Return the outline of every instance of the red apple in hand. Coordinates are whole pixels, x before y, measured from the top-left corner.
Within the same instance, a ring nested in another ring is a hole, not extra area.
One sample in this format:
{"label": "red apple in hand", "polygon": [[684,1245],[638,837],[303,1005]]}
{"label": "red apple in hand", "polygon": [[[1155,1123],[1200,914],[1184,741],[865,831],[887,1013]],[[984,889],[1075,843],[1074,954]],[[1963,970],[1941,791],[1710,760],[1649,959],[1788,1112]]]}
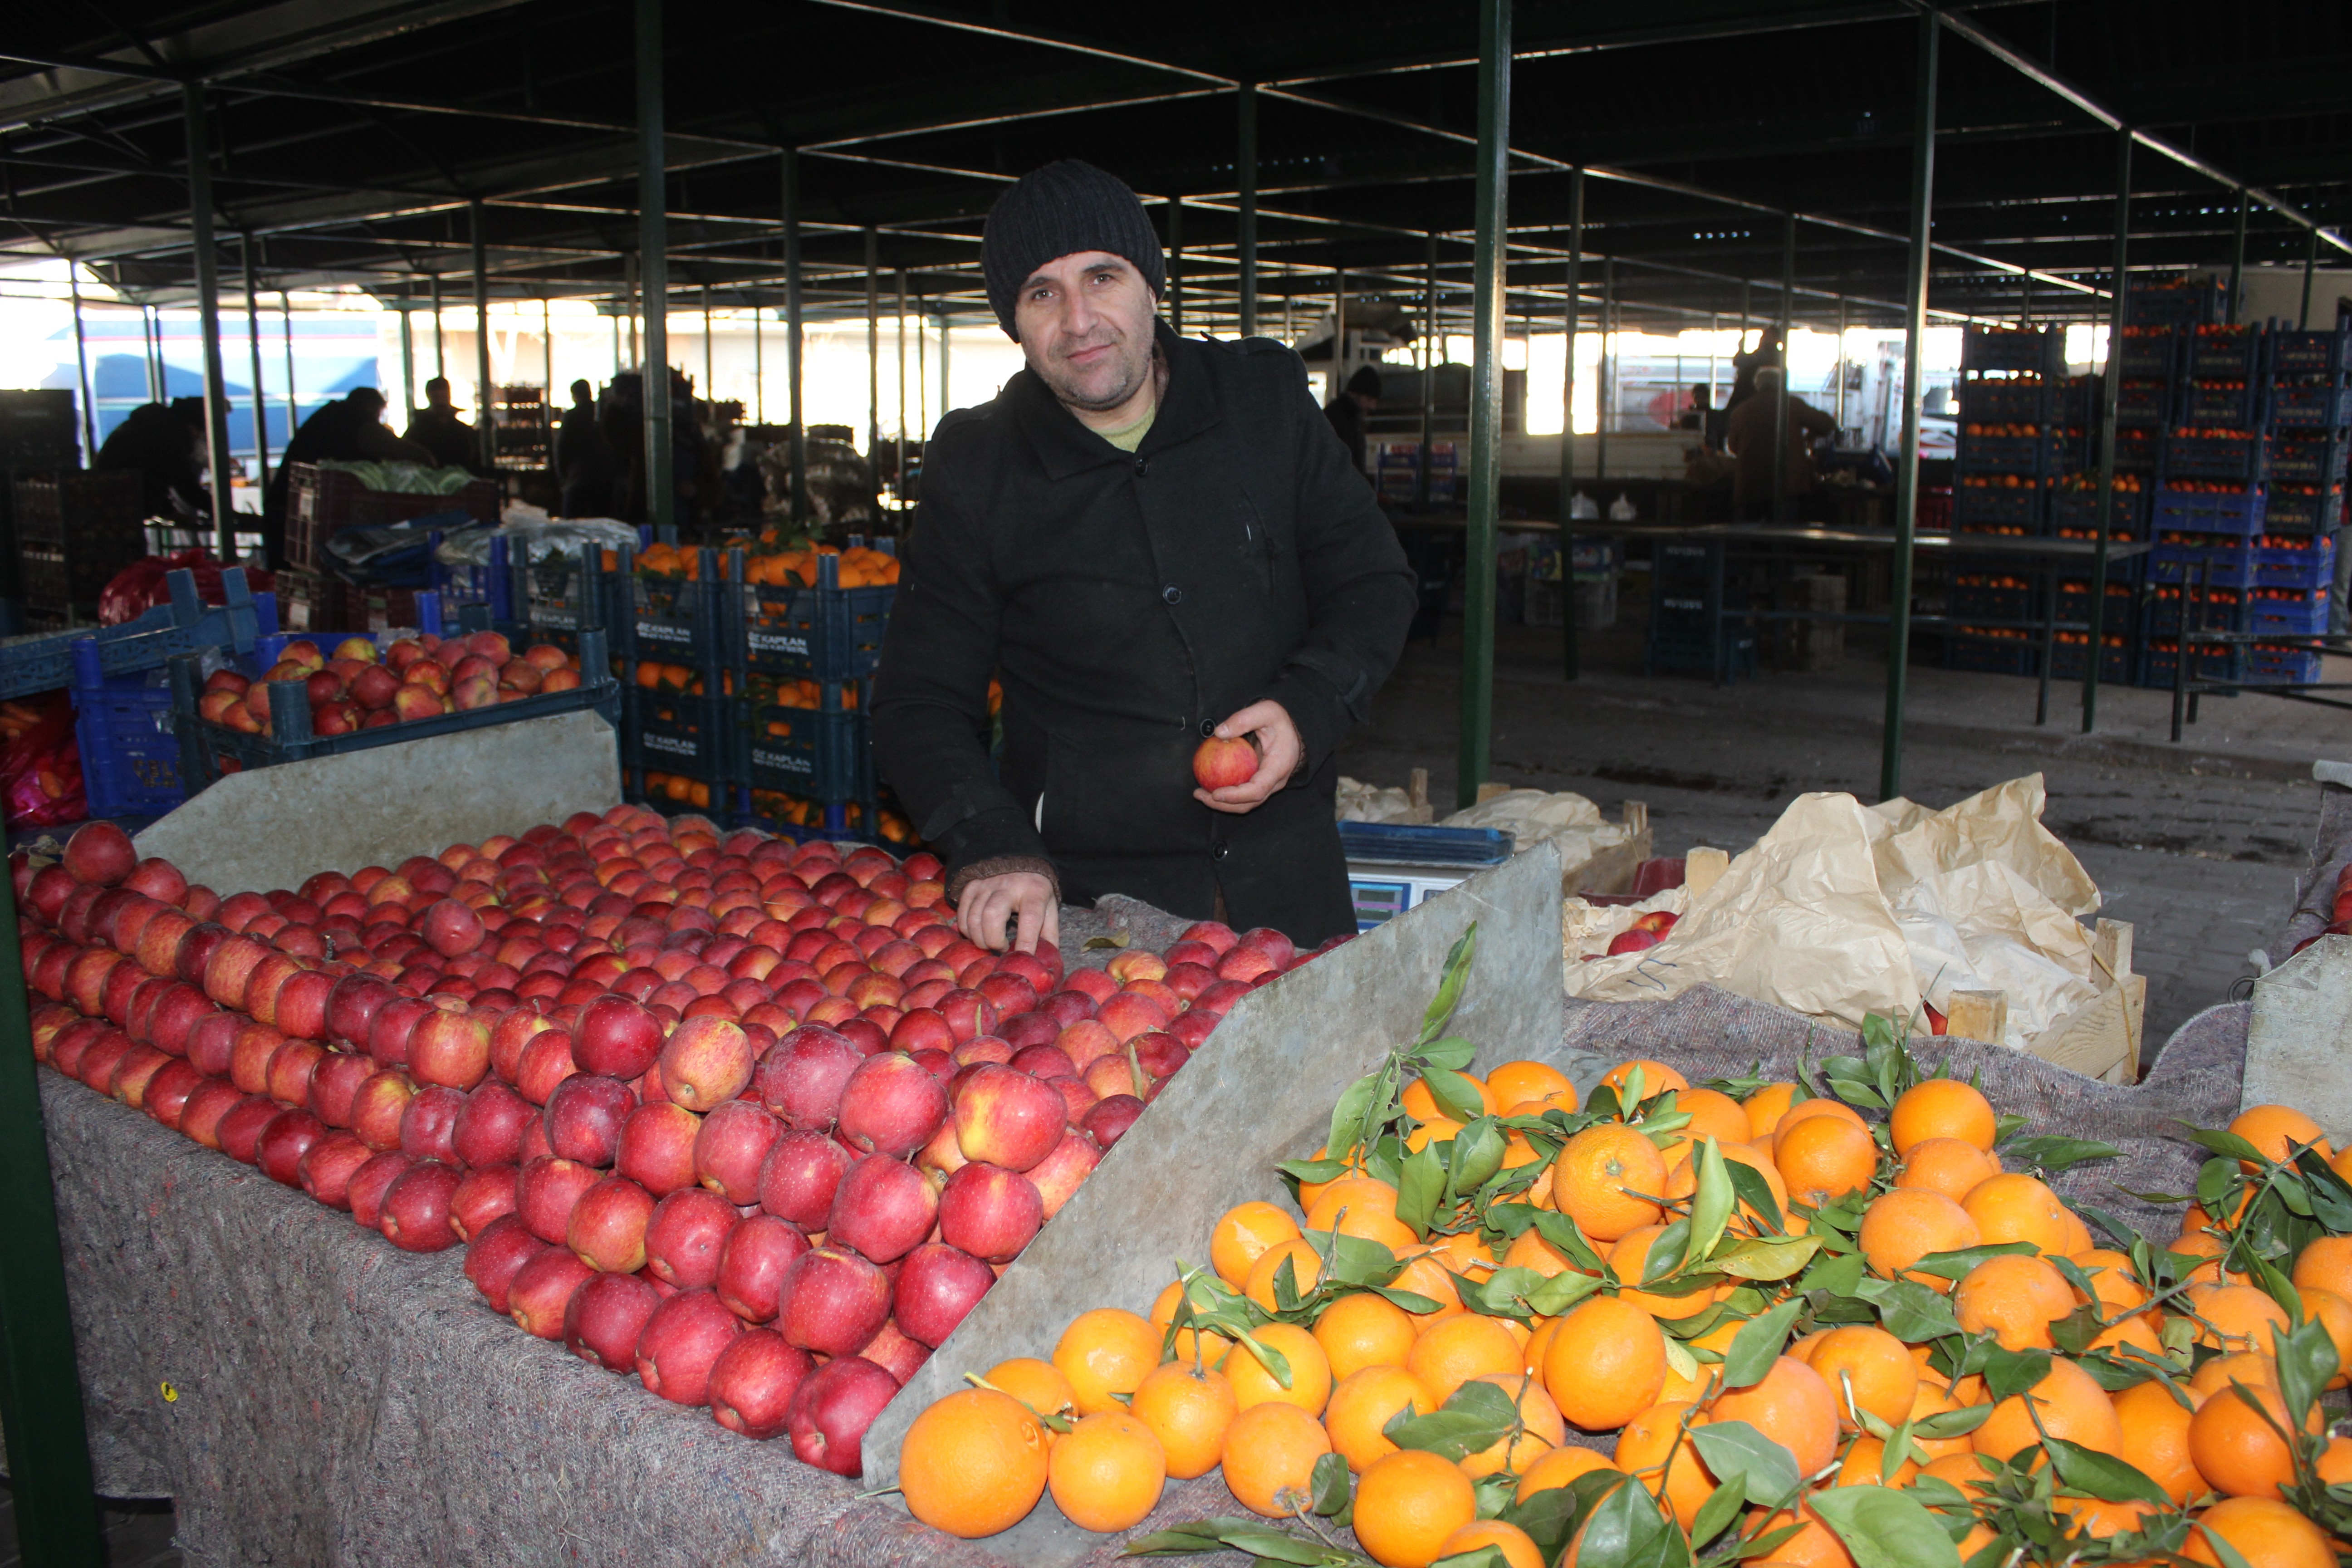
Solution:
{"label": "red apple in hand", "polygon": [[1202,788],[1212,791],[1246,784],[1257,772],[1260,757],[1255,744],[1244,736],[1226,739],[1212,736],[1202,741],[1193,755],[1193,773]]}

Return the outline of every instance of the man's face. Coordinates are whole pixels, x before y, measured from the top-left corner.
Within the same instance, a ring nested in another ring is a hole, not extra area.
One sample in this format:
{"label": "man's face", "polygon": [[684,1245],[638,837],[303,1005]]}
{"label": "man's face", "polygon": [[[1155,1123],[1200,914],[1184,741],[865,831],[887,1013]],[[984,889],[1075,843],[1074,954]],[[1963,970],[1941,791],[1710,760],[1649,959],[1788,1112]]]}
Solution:
{"label": "man's face", "polygon": [[1015,322],[1026,363],[1063,403],[1079,409],[1106,410],[1119,407],[1135,395],[1150,374],[1156,300],[1137,269],[1124,258],[1099,250],[1064,256],[1039,267],[1024,283],[1016,300]]}

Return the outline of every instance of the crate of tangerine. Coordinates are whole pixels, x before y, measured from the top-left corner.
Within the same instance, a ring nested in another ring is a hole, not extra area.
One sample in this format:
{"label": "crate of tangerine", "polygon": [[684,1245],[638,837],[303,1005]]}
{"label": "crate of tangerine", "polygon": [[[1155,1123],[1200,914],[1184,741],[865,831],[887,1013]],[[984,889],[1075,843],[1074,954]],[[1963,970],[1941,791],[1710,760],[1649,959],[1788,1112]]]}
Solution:
{"label": "crate of tangerine", "polygon": [[899,578],[899,560],[887,548],[869,548],[855,541],[845,552],[796,552],[749,557],[744,561],[746,659],[752,673],[828,683],[864,679],[875,673]]}

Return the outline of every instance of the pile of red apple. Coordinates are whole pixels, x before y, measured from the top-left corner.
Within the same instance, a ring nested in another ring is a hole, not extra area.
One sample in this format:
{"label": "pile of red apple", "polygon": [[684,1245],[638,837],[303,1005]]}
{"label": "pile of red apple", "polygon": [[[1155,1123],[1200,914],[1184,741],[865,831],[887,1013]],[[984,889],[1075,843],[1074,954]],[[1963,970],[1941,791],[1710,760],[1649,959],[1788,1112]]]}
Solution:
{"label": "pile of red apple", "polygon": [[957,934],[934,857],[780,840],[627,806],[350,875],[322,871],[297,891],[217,897],[100,822],[77,832],[58,866],[14,865],[37,1059],[423,1253],[466,1244],[465,1272],[487,1302],[527,1330],[753,1438],[787,1435],[803,1460],[854,1476],[865,1428],[1213,1031],[1234,999],[1308,958],[1277,932],[1197,923],[1162,955],[1134,949],[1066,974],[1055,950],[992,954]]}
{"label": "pile of red apple", "polygon": [[269,684],[302,682],[315,735],[331,736],[579,688],[582,680],[574,659],[551,644],[533,645],[518,657],[501,633],[484,631],[446,640],[430,633],[396,639],[381,651],[367,637],[346,637],[328,658],[310,639],[287,643],[278,660],[257,680],[226,668],[208,677],[197,704],[201,718],[239,732],[270,734]]}

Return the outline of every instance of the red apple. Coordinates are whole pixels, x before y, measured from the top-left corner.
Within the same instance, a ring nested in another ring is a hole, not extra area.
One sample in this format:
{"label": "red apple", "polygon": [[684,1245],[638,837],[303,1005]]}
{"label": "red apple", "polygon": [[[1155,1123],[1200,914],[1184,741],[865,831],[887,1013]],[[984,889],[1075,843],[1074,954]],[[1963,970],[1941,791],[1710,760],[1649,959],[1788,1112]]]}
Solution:
{"label": "red apple", "polygon": [[1104,1098],[1080,1120],[1080,1129],[1106,1152],[1116,1143],[1145,1109],[1145,1102],[1130,1094],[1121,1093]]}
{"label": "red apple", "polygon": [[572,1055],[582,1072],[626,1080],[640,1077],[657,1061],[665,1039],[660,1020],[640,1005],[623,996],[608,995],[588,1004],[572,1031]]}
{"label": "red apple", "polygon": [[901,1160],[927,1142],[948,1116],[948,1091],[932,1074],[905,1053],[891,1051],[865,1058],[845,1082],[836,1134],[855,1149]]}
{"label": "red apple", "polygon": [[286,1186],[300,1185],[300,1165],[304,1155],[329,1134],[327,1127],[307,1110],[284,1110],[263,1127],[257,1140],[257,1163],[266,1175]]}
{"label": "red apple", "polygon": [[247,1098],[229,1080],[211,1077],[192,1090],[183,1110],[179,1128],[182,1134],[205,1148],[219,1149],[218,1126],[228,1112]]}
{"label": "red apple", "polygon": [[808,1024],[791,1032],[777,1042],[759,1065],[752,1083],[759,1100],[793,1129],[829,1131],[839,1114],[843,1092],[853,1071],[866,1058],[851,1042],[831,1028]]}
{"label": "red apple", "polygon": [[532,1035],[524,1047],[515,1079],[517,1089],[531,1103],[544,1106],[562,1082],[578,1073],[572,1036],[559,1026]]}
{"label": "red apple", "polygon": [[79,885],[109,887],[121,883],[133,872],[139,861],[131,838],[121,828],[110,821],[93,821],[81,827],[68,840],[62,862],[65,870]]}
{"label": "red apple", "polygon": [[416,921],[416,930],[429,946],[446,959],[475,952],[484,942],[486,929],[480,917],[470,907],[453,899],[443,898],[429,905]]}
{"label": "red apple", "polygon": [[800,1387],[814,1370],[814,1359],[773,1331],[755,1329],[734,1337],[712,1364],[708,1378],[709,1401],[718,1424],[748,1437],[765,1440],[785,1434],[788,1414]]}
{"label": "red apple", "polygon": [[348,1131],[330,1131],[303,1154],[297,1172],[303,1190],[320,1205],[347,1211],[351,1205],[350,1186],[354,1174],[378,1154]]}
{"label": "red apple", "polygon": [[501,1163],[465,1171],[450,1201],[451,1227],[461,1239],[470,1241],[496,1220],[516,1213],[519,1202],[519,1170],[514,1164]]}
{"label": "red apple", "polygon": [[459,1238],[450,1224],[450,1206],[460,1179],[455,1168],[434,1160],[415,1163],[393,1182],[383,1194],[378,1227],[386,1237],[404,1250],[419,1252],[436,1251],[455,1245]]}
{"label": "red apple", "polygon": [[1025,1171],[1043,1160],[1059,1140],[1066,1119],[1066,1105],[1058,1090],[1007,1066],[990,1064],[975,1068],[953,1094],[953,1113],[960,1146],[967,1159],[996,1164],[1012,1171]]}
{"label": "red apple", "polygon": [[646,1389],[678,1404],[692,1405],[707,1404],[709,1370],[729,1343],[742,1331],[742,1322],[718,1300],[714,1291],[705,1289],[681,1292],[661,1302],[645,1324],[636,1348],[635,1365]]}
{"label": "red apple", "polygon": [[808,1241],[800,1228],[770,1214],[755,1214],[738,1219],[723,1241],[714,1284],[722,1301],[747,1322],[764,1323],[775,1318],[781,1307],[782,1281],[793,1262],[810,1248]]}
{"label": "red apple", "polygon": [[751,1083],[755,1058],[750,1037],[740,1025],[726,1017],[704,1016],[685,1018],[665,1042],[657,1057],[662,1084],[669,1100],[695,1111],[708,1111],[734,1100]]}
{"label": "red apple", "polygon": [[1050,1220],[1069,1201],[1087,1176],[1097,1167],[1101,1157],[1095,1144],[1077,1132],[1066,1133],[1046,1158],[1025,1173],[1041,1196],[1045,1219]]}
{"label": "red apple", "polygon": [[1024,1175],[981,1162],[969,1163],[949,1176],[939,1195],[938,1220],[942,1241],[989,1263],[1008,1263],[1034,1238],[1044,1219],[1043,1200],[1036,1186]]}
{"label": "red apple", "polygon": [[762,1164],[757,1194],[761,1208],[806,1230],[821,1229],[828,1220],[838,1188],[856,1159],[842,1145],[819,1131],[788,1131],[777,1139]]}
{"label": "red apple", "polygon": [[872,1341],[859,1350],[858,1356],[882,1368],[902,1387],[929,1359],[931,1348],[906,1335],[894,1321],[886,1322]]}
{"label": "red apple", "polygon": [[532,1235],[517,1215],[509,1215],[492,1222],[468,1243],[463,1269],[492,1310],[506,1316],[509,1310],[509,1289],[519,1272],[536,1258],[559,1252]]}
{"label": "red apple", "polygon": [[635,1274],[602,1272],[582,1284],[569,1299],[562,1321],[562,1341],[572,1352],[592,1364],[617,1373],[635,1371],[636,1346],[645,1326],[663,1300],[656,1287]]}
{"label": "red apple", "polygon": [[721,1105],[704,1119],[695,1142],[694,1155],[698,1180],[705,1187],[723,1194],[731,1205],[745,1205],[758,1202],[760,1175],[771,1149],[784,1131],[781,1123],[753,1100],[735,1100]]}
{"label": "red apple", "polygon": [[572,1296],[596,1274],[562,1246],[548,1246],[544,1251],[525,1262],[510,1278],[507,1291],[509,1312],[518,1325],[539,1338],[553,1341],[562,1339],[566,1312]]}
{"label": "red apple", "polygon": [[399,1147],[415,1161],[433,1160],[454,1166],[457,1163],[454,1138],[456,1123],[467,1102],[464,1094],[443,1085],[421,1089],[408,1100],[400,1121]]}
{"label": "red apple", "polygon": [[524,1127],[541,1113],[510,1087],[493,1079],[480,1083],[468,1094],[453,1128],[453,1149],[458,1163],[474,1167],[517,1163]]}
{"label": "red apple", "polygon": [[880,1268],[845,1247],[827,1245],[803,1254],[787,1268],[780,1289],[781,1305],[775,1325],[790,1343],[818,1354],[847,1356],[869,1341],[890,1312],[891,1279]]}
{"label": "red apple", "polygon": [[628,1085],[613,1079],[583,1072],[564,1079],[550,1097],[543,1115],[551,1148],[558,1156],[596,1167],[611,1166],[614,1159],[622,1123],[639,1102]]}
{"label": "red apple", "polygon": [[894,1290],[894,1318],[903,1331],[923,1344],[937,1348],[994,1283],[995,1274],[986,1263],[948,1244],[927,1243],[909,1253],[899,1270]]}
{"label": "red apple", "polygon": [[830,1243],[847,1246],[879,1265],[902,1257],[929,1236],[939,1215],[939,1193],[924,1172],[900,1160],[869,1154],[858,1161],[842,1179],[825,1226]]}
{"label": "red apple", "polygon": [[161,1068],[148,1082],[142,1107],[151,1118],[165,1127],[177,1131],[188,1098],[199,1086],[209,1080],[186,1060],[175,1059]]}
{"label": "red apple", "polygon": [[[217,1126],[220,1151],[243,1163],[253,1164],[258,1161],[257,1143],[261,1130],[283,1110],[266,1095],[251,1094],[228,1110]],[[103,1041],[83,1058],[85,1074],[89,1071],[91,1059],[107,1047]],[[130,1043],[126,1040],[121,1048],[127,1051]]]}
{"label": "red apple", "polygon": [[683,1290],[712,1285],[718,1278],[721,1247],[739,1218],[734,1205],[719,1194],[700,1187],[686,1187],[671,1194],[655,1206],[644,1235],[645,1266],[658,1279]]}
{"label": "red apple", "polygon": [[594,1168],[548,1155],[528,1160],[520,1169],[518,1186],[519,1212],[534,1235],[543,1241],[559,1246],[565,1243],[572,1215],[582,1194],[601,1178]]}
{"label": "red apple", "polygon": [[810,1465],[854,1479],[862,1472],[862,1438],[873,1421],[896,1394],[899,1385],[888,1371],[857,1356],[845,1354],[822,1366],[801,1384],[788,1408],[787,1424],[795,1455]]}
{"label": "red apple", "polygon": [[565,1243],[586,1264],[604,1272],[634,1273],[646,1264],[646,1228],[656,1205],[649,1194],[626,1177],[606,1176],[587,1188],[575,1203],[567,1221]]}
{"label": "red apple", "polygon": [[680,1107],[667,1103],[642,1104],[625,1120],[616,1151],[614,1167],[617,1173],[639,1183],[657,1199],[694,1184],[697,1178],[695,1147],[702,1119]]}
{"label": "red apple", "polygon": [[1253,740],[1246,736],[1221,738],[1213,734],[1201,742],[1193,755],[1192,769],[1196,781],[1203,790],[1214,791],[1245,784],[1256,775],[1262,757]]}

